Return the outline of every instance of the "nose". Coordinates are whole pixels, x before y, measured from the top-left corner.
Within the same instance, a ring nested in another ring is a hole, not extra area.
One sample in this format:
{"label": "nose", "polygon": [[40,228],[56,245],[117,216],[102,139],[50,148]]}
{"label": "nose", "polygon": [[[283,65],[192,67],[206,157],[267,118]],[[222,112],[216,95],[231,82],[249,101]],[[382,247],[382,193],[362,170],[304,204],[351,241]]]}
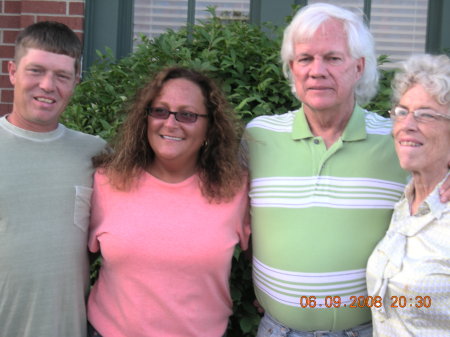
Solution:
{"label": "nose", "polygon": [[310,67],[310,75],[313,77],[322,77],[326,75],[326,66],[323,60],[321,59],[316,58],[311,62]]}
{"label": "nose", "polygon": [[403,127],[407,129],[412,130],[417,128],[417,122],[413,114],[414,113],[409,112],[400,122]]}
{"label": "nose", "polygon": [[174,114],[169,114],[169,117],[165,120],[164,121],[164,125],[168,127],[174,127],[178,126],[178,121],[176,121],[175,116]]}
{"label": "nose", "polygon": [[45,91],[47,92],[51,92],[54,90],[55,86],[55,80],[53,74],[49,73],[46,73],[41,79],[40,84],[40,88]]}

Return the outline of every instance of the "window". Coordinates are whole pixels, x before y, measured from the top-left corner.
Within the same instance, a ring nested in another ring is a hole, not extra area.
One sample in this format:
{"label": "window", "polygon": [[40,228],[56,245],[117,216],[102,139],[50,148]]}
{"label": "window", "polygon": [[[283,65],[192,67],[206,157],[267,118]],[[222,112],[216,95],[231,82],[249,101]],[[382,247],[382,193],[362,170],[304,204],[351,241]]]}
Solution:
{"label": "window", "polygon": [[[387,55],[392,62],[384,64],[384,68],[392,68],[397,66],[399,61],[406,59],[410,54],[425,52],[427,24],[428,0],[370,0],[370,29],[374,36],[377,55]],[[138,34],[142,33],[151,38],[161,34],[169,28],[177,29],[186,25],[188,16],[188,0],[135,0],[134,9],[134,43],[138,43]],[[206,10],[208,6],[217,6],[216,12],[218,16],[232,20],[248,20],[249,16],[250,0],[230,0],[226,1],[214,0],[207,1],[195,0],[195,21],[208,18],[210,15]],[[309,0],[308,3],[326,2],[342,6],[351,9],[356,9],[363,12],[365,0]]]}
{"label": "window", "polygon": [[378,55],[384,54],[389,56],[393,63],[406,59],[411,54],[425,52],[427,21],[428,0],[406,0],[402,1],[378,0],[372,0],[372,4],[370,24],[370,28],[376,42],[376,50]]}
{"label": "window", "polygon": [[[164,1],[156,0],[135,0],[134,9],[134,35],[135,43],[139,43],[138,35],[141,33],[151,38],[161,34],[169,28],[176,30],[186,25],[188,18],[188,0],[168,0]],[[203,1],[196,0],[195,3],[195,21],[201,20],[210,17],[210,13],[206,12],[208,6],[216,6],[216,14],[221,17],[231,20],[248,20],[249,16],[250,0],[237,0],[221,1],[217,0]]]}
{"label": "window", "polygon": [[[388,55],[392,63],[384,64],[383,67],[388,68],[392,68],[398,66],[398,61],[402,61],[412,54],[425,52],[427,22],[428,0],[371,0],[370,28],[375,40],[377,55]],[[307,3],[325,2],[342,6],[350,9],[357,8],[363,10],[364,4],[364,0],[347,0],[321,1],[311,0]]]}

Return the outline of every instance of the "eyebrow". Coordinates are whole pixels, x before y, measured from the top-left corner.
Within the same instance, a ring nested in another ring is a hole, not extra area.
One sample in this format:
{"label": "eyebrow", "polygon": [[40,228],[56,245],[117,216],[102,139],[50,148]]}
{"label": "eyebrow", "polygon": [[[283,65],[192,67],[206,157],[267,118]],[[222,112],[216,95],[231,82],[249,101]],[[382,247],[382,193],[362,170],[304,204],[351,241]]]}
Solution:
{"label": "eyebrow", "polygon": [[[62,73],[71,76],[75,76],[75,68],[72,73],[72,71],[68,71],[64,69],[58,69],[54,70],[51,71],[54,71],[56,73]],[[39,63],[30,63],[25,67],[35,67],[43,69],[47,69],[47,67]]]}
{"label": "eyebrow", "polygon": [[[191,110],[196,111],[197,109],[196,107],[188,105],[182,105],[178,107],[177,110]],[[156,106],[161,105],[170,110],[169,107],[169,103],[162,101],[160,101],[155,103],[155,99],[152,104]]]}
{"label": "eyebrow", "polygon": [[325,56],[334,55],[345,55],[346,53],[342,51],[337,51],[334,50],[330,51],[326,53],[325,52]]}
{"label": "eyebrow", "polygon": [[[333,51],[329,51],[324,54],[323,53],[323,56],[338,55],[345,55],[345,52],[332,50]],[[296,57],[303,56],[309,56],[313,55],[312,53],[308,52],[303,52],[299,53],[293,55]],[[320,54],[321,55],[322,57],[322,54]]]}
{"label": "eyebrow", "polygon": [[[424,109],[436,110],[436,109],[430,106],[420,106],[416,109],[413,110],[417,110]],[[399,103],[399,104],[396,105],[400,107],[401,107],[408,110],[410,109],[405,105]]]}

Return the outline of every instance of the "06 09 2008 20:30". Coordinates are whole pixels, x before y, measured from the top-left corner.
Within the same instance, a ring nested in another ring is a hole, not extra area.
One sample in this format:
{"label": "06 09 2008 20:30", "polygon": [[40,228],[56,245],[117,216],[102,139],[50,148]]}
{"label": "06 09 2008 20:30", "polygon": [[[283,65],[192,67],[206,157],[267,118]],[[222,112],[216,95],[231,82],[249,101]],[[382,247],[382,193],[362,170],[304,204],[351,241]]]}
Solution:
{"label": "06 09 2008 20:30", "polygon": [[[323,298],[318,298],[315,296],[301,296],[299,300],[299,304],[301,308],[339,308],[343,307],[356,308],[362,308],[366,307],[371,308],[373,307],[378,308],[384,305],[383,304],[383,299],[379,296],[350,296],[346,302],[342,300],[341,296],[327,296]],[[413,297],[399,296],[390,296],[390,303],[384,303],[386,305],[388,305],[393,308],[405,308],[409,307],[422,308],[428,308],[432,305],[432,300],[430,296],[417,296]]]}

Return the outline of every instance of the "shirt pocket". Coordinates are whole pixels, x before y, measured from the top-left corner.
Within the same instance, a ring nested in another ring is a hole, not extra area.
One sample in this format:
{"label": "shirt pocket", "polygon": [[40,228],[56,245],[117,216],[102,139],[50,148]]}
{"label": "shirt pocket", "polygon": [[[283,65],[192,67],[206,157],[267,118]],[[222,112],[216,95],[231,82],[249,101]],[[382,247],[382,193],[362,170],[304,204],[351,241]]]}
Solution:
{"label": "shirt pocket", "polygon": [[75,198],[74,213],[74,224],[78,227],[84,232],[86,232],[89,226],[90,219],[90,215],[91,197],[93,189],[88,187],[82,186],[75,186],[76,192]]}

